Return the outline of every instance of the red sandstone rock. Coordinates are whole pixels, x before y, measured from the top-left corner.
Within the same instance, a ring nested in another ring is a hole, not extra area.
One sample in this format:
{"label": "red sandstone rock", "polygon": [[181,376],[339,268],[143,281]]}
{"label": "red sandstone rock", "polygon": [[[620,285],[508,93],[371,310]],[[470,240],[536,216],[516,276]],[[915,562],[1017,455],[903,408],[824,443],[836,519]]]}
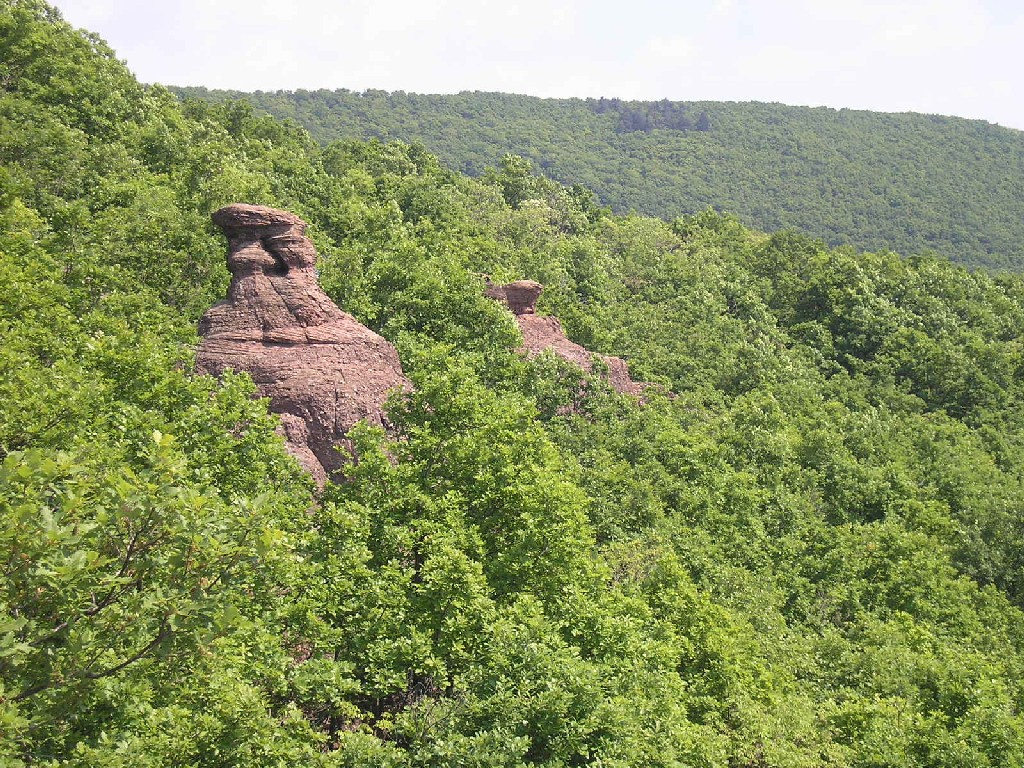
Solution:
{"label": "red sandstone rock", "polygon": [[289,448],[321,485],[347,462],[345,434],[360,420],[377,425],[384,424],[382,406],[392,390],[410,388],[393,345],[338,308],[317,284],[315,269],[316,251],[305,234],[306,224],[294,214],[260,206],[233,204],[215,212],[212,219],[228,236],[228,266],[233,278],[226,299],[205,312],[198,329],[204,338],[197,351],[197,369],[215,376],[229,369],[248,372],[274,412],[281,415],[282,430]]}
{"label": "red sandstone rock", "polygon": [[[516,317],[524,339],[523,350],[531,357],[549,349],[557,355],[589,372],[593,370],[593,358],[595,354],[568,339],[557,317],[541,316],[535,313],[536,303],[543,289],[542,284],[529,280],[522,280],[503,285],[488,285],[485,295],[506,304]],[[596,355],[607,365],[607,380],[612,387],[622,393],[640,395],[649,385],[631,380],[626,362],[615,356]]]}

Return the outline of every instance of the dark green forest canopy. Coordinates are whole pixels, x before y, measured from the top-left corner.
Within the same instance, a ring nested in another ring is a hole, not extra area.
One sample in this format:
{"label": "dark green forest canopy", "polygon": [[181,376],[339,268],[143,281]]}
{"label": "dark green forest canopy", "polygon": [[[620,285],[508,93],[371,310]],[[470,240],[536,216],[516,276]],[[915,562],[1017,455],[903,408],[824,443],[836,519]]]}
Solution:
{"label": "dark green forest canopy", "polygon": [[214,100],[245,99],[259,111],[299,122],[321,143],[347,138],[419,141],[451,166],[475,177],[510,152],[527,158],[547,176],[567,185],[582,184],[618,213],[634,211],[669,219],[710,207],[738,215],[744,223],[765,231],[792,228],[835,245],[849,244],[866,250],[890,249],[906,255],[934,252],[965,265],[1024,270],[1024,133],[982,121],[911,113],[898,114],[752,103],[706,102],[641,102],[612,99],[545,99],[507,94],[472,92],[444,95],[336,90],[240,93],[178,87],[179,96]]}
{"label": "dark green forest canopy", "polygon": [[[840,248],[788,231],[765,235],[714,211],[663,219],[611,214],[583,187],[562,187],[511,155],[478,179],[450,170],[419,144],[350,140],[321,145],[305,131],[236,103],[179,102],[162,87],[141,87],[99,38],[73,30],[40,0],[15,0],[0,7],[0,763],[39,766],[703,766],[709,768],[1012,766],[1024,764],[1024,357],[1024,279],[965,270],[942,259]],[[235,200],[289,208],[310,222],[323,286],[339,305],[395,343],[416,391],[390,408],[394,437],[363,427],[352,434],[360,458],[347,481],[316,498],[246,376],[193,377],[196,320],[227,288],[223,241],[208,215]],[[635,377],[660,384],[643,405],[550,355],[524,361],[512,316],[482,295],[484,272],[499,281],[530,277],[547,285],[539,310],[559,316],[576,342],[629,359]]]}

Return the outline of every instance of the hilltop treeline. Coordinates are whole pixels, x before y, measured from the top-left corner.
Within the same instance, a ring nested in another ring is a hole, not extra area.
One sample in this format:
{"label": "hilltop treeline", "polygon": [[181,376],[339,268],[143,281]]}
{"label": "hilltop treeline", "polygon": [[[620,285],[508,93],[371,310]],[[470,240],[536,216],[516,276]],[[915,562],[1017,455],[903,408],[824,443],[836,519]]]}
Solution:
{"label": "hilltop treeline", "polygon": [[758,103],[698,102],[640,102],[615,99],[546,99],[495,93],[466,92],[451,96],[375,91],[226,92],[179,87],[177,94],[211,100],[245,99],[260,112],[296,120],[322,143],[345,138],[420,141],[454,168],[475,176],[510,152],[527,158],[552,179],[593,189],[601,202],[618,212],[636,211],[666,219],[711,207],[737,215],[743,223],[768,232],[788,227],[836,245],[851,245],[868,250],[891,249],[906,255],[937,253],[965,265],[1021,270],[1024,260],[1024,133],[980,121],[921,114],[894,114]]}
{"label": "hilltop treeline", "polygon": [[[0,10],[0,341],[0,757],[6,764],[100,766],[1008,766],[1024,762],[1024,601],[1022,529],[1024,281],[969,272],[941,260],[839,249],[788,231],[766,236],[712,210],[668,220],[611,214],[586,191],[535,176],[528,161],[510,156],[475,179],[450,170],[420,145],[349,140],[321,146],[299,127],[256,115],[247,103],[178,102],[166,89],[141,87],[98,38],[74,31],[40,0],[16,0]],[[219,381],[191,375],[197,317],[226,290],[225,247],[208,213],[233,200],[282,206],[311,221],[323,286],[339,304],[396,344],[416,392],[391,406],[395,439],[365,427],[352,434],[360,456],[348,480],[316,498],[244,375]],[[513,318],[482,294],[482,275],[543,281],[542,311],[559,315],[576,341],[629,359],[635,376],[660,384],[641,405],[552,356],[523,360]]]}

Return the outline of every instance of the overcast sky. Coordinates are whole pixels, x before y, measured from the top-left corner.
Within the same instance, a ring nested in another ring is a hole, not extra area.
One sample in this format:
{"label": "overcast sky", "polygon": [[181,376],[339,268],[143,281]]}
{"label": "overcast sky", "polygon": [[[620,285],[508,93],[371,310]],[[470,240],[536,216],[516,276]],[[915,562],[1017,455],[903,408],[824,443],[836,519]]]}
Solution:
{"label": "overcast sky", "polygon": [[505,0],[71,0],[54,1],[72,24],[101,34],[142,81],[246,90],[369,88],[426,93],[451,93],[463,90],[501,91],[542,96],[599,96],[641,99],[761,101],[892,111],[913,111],[971,117],[1024,130],[1024,3],[1019,0],[624,0]]}

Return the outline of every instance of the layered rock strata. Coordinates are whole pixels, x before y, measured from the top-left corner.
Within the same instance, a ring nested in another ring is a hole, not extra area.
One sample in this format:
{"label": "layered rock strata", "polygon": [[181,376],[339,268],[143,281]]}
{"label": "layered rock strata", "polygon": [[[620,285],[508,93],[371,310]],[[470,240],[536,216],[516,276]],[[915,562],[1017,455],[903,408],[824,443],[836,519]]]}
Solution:
{"label": "layered rock strata", "polygon": [[593,359],[596,355],[607,367],[607,380],[614,389],[622,393],[641,395],[649,385],[641,382],[635,382],[630,378],[626,362],[618,357],[596,354],[573,342],[567,337],[557,317],[536,315],[536,303],[544,287],[540,283],[528,279],[501,285],[488,285],[485,295],[503,303],[512,311],[522,332],[524,353],[532,357],[546,349],[589,372],[593,371]]}
{"label": "layered rock strata", "polygon": [[248,372],[273,411],[279,415],[288,448],[321,484],[338,473],[347,461],[345,434],[359,421],[384,426],[383,405],[393,389],[409,390],[395,347],[336,306],[317,284],[315,269],[316,250],[305,234],[306,223],[292,213],[260,206],[233,204],[215,212],[212,219],[228,238],[228,265],[232,278],[226,299],[205,312],[198,327],[203,338],[197,353],[197,368],[216,377],[229,370]]}

